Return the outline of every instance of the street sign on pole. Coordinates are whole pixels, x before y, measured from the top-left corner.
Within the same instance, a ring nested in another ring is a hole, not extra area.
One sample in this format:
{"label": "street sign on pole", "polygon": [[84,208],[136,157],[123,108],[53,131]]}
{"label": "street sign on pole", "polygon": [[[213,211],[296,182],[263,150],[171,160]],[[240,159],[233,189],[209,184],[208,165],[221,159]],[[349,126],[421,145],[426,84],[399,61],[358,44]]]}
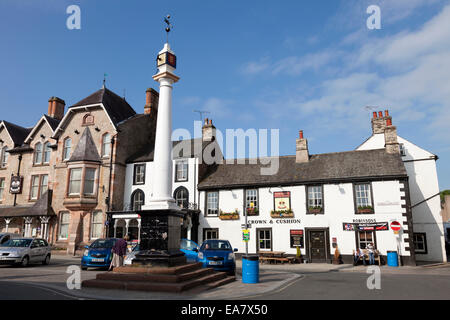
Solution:
{"label": "street sign on pole", "polygon": [[392,231],[393,229],[394,234],[398,234],[400,232],[401,228],[401,224],[397,221],[392,221],[390,225],[391,229]]}
{"label": "street sign on pole", "polygon": [[250,239],[250,230],[246,229],[244,229],[242,234],[243,236],[243,240],[244,242],[248,242]]}

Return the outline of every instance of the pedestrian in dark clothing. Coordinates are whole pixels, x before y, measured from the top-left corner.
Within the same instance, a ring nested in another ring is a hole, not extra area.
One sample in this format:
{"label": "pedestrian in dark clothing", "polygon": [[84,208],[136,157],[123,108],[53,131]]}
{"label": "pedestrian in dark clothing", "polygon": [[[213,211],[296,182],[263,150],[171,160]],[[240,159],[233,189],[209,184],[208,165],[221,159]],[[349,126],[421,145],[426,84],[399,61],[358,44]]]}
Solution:
{"label": "pedestrian in dark clothing", "polygon": [[127,245],[126,236],[125,239],[120,238],[116,240],[116,241],[112,249],[113,256],[109,270],[111,270],[116,267],[120,267],[123,266],[124,258],[127,252]]}

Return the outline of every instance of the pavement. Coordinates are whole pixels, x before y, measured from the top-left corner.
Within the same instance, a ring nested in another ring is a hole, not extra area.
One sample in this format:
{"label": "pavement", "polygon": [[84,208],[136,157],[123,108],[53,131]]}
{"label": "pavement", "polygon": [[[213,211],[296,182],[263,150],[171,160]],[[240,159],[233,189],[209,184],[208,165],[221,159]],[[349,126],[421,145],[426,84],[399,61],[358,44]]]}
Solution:
{"label": "pavement", "polygon": [[[211,290],[198,293],[194,290],[178,294],[169,293],[110,290],[90,288],[68,289],[67,282],[71,274],[67,272],[67,268],[72,265],[79,266],[81,258],[62,255],[52,257],[51,265],[45,266],[38,265],[27,268],[21,268],[5,266],[0,266],[0,295],[6,294],[8,286],[14,290],[19,291],[21,286],[28,286],[31,291],[41,289],[45,295],[52,299],[62,299],[143,300],[224,300],[251,299],[266,296],[274,295],[290,287],[294,288],[302,280],[315,274],[331,274],[336,272],[346,274],[367,274],[368,267],[364,266],[321,264],[284,264],[274,265],[260,264],[260,282],[256,284],[242,284],[241,272],[242,268],[241,260],[237,260],[237,281]],[[408,267],[390,267],[384,266],[380,267],[381,274],[400,275],[431,275],[450,276],[450,263],[424,266]],[[106,271],[91,269],[80,273],[81,280],[94,279],[97,273]]]}

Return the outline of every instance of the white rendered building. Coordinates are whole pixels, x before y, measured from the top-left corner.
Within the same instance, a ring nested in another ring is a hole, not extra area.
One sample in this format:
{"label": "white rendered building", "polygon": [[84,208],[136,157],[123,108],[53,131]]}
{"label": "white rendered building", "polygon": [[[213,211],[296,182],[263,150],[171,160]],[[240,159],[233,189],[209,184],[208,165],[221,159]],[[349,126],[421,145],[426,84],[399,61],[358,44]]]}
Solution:
{"label": "white rendered building", "polygon": [[[437,156],[426,150],[399,136],[397,137],[400,148],[401,157],[406,169],[409,180],[410,206],[412,211],[413,237],[415,245],[415,253],[417,261],[424,261],[439,262],[446,261],[444,228],[442,218],[440,214],[441,210],[439,192],[439,187],[436,166]],[[372,118],[373,130],[372,136],[356,149],[359,150],[367,150],[385,148],[385,142],[384,132],[386,121],[392,121],[387,110],[385,115],[374,113]]]}

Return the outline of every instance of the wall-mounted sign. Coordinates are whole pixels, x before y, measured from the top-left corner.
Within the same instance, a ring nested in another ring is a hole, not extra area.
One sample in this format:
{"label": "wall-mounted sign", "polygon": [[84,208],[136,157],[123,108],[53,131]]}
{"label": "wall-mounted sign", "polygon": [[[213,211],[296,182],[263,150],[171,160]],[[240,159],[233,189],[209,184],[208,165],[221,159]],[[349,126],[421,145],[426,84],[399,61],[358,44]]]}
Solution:
{"label": "wall-mounted sign", "polygon": [[13,194],[20,194],[22,191],[23,177],[19,176],[13,176],[15,175],[11,176],[10,193]]}
{"label": "wall-mounted sign", "polygon": [[374,223],[343,223],[343,230],[346,231],[382,231],[389,230],[388,222],[376,222]]}
{"label": "wall-mounted sign", "polygon": [[242,233],[243,237],[243,241],[245,242],[248,242],[250,239],[250,230],[246,229],[245,228],[242,232],[244,233]]}
{"label": "wall-mounted sign", "polygon": [[291,248],[298,247],[303,248],[304,246],[304,234],[303,230],[290,230],[290,244]]}
{"label": "wall-mounted sign", "polygon": [[[249,227],[254,224],[255,225],[263,225],[267,224],[271,225],[276,224],[299,224],[301,223],[301,219],[272,219],[270,220],[249,220],[248,223]],[[244,225],[243,225],[241,226],[246,226]]]}
{"label": "wall-mounted sign", "polygon": [[273,193],[274,197],[274,210],[277,211],[285,211],[290,210],[290,192],[288,191],[284,192],[275,192]]}

